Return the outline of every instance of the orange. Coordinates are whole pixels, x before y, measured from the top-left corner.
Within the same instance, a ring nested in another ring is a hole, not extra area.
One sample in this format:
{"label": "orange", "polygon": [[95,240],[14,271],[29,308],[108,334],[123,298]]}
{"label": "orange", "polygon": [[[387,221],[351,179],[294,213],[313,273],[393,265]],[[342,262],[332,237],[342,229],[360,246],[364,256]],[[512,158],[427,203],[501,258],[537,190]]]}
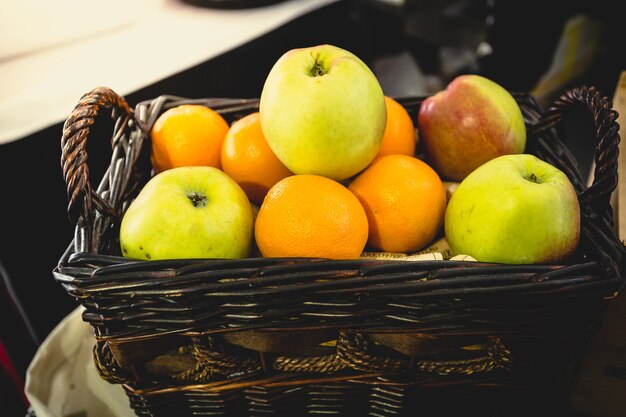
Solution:
{"label": "orange", "polygon": [[158,172],[177,167],[186,166],[209,166],[220,168],[220,153],[223,140],[229,128],[228,124],[219,113],[203,105],[181,105],[163,112],[156,121],[151,131],[152,147],[151,157],[154,168]]}
{"label": "orange", "polygon": [[380,148],[376,156],[377,157],[394,154],[401,154],[411,156],[415,155],[416,141],[415,128],[412,120],[406,109],[400,104],[392,98],[385,96],[387,116],[386,126],[383,135]]}
{"label": "orange", "polygon": [[346,187],[335,181],[318,175],[301,174],[288,177],[280,181],[270,189],[259,211],[255,224],[255,239],[263,257],[315,257],[333,259],[349,259],[358,258],[366,245],[368,233],[367,215],[358,200]]}
{"label": "orange", "polygon": [[445,189],[437,173],[426,163],[416,158],[404,155],[388,155],[377,159],[349,184],[349,189],[356,195],[363,206],[367,215],[369,227],[369,244],[375,248],[389,252],[411,252],[422,248],[434,238],[442,226],[446,205]]}
{"label": "orange", "polygon": [[262,203],[263,199],[271,187],[285,177],[293,175],[274,154],[268,144],[262,132],[260,124],[259,113],[255,112],[235,121],[230,128],[222,145],[221,156],[222,170],[240,185],[250,200],[258,204]]}

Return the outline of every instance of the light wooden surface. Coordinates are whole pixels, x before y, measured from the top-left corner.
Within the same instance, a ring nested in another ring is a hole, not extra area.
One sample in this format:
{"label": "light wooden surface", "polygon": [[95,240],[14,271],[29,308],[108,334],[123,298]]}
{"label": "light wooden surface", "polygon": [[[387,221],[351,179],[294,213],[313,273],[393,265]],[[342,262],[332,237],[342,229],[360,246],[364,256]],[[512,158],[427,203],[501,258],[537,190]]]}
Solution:
{"label": "light wooden surface", "polygon": [[338,0],[304,0],[286,1],[263,7],[225,10],[195,6],[181,0],[158,0],[106,1],[62,0],[47,2],[39,0],[0,0],[0,144],[18,140],[44,128],[63,121],[82,95],[98,86],[106,86],[125,96],[214,58],[258,38],[283,25]]}
{"label": "light wooden surface", "polygon": [[[623,293],[610,303],[602,329],[594,337],[588,351],[577,372],[570,398],[571,409],[579,415],[587,417],[611,417],[626,416],[626,326],[624,322],[626,318],[626,294]],[[622,142],[619,147],[620,151],[618,162],[618,184],[611,201],[614,211],[615,226],[620,240],[624,241],[626,237],[626,146]],[[623,142],[626,135],[626,71],[622,71],[613,99],[613,108],[619,112],[620,135]]]}
{"label": "light wooden surface", "polygon": [[[613,196],[614,212],[616,215],[616,225],[620,240],[626,241],[626,146],[620,145],[620,152],[618,162],[618,183],[616,192]],[[626,71],[623,71],[619,80],[613,99],[613,107],[619,114],[618,122],[620,125],[620,134],[623,143],[626,133]]]}

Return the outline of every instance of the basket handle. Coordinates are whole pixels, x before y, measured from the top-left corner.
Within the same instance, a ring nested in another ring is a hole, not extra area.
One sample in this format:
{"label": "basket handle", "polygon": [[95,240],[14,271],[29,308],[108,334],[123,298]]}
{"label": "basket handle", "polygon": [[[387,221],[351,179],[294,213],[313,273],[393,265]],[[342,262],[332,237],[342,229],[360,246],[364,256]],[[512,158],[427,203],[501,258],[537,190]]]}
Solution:
{"label": "basket handle", "polygon": [[592,185],[579,191],[579,200],[582,205],[590,205],[598,210],[598,214],[607,212],[610,208],[610,197],[617,185],[618,145],[620,141],[619,126],[616,120],[618,115],[616,111],[612,109],[612,103],[594,87],[585,86],[567,91],[553,103],[551,107],[543,114],[539,122],[534,127],[532,133],[536,134],[558,126],[563,120],[568,111],[577,106],[584,105],[592,115],[595,129],[596,142],[594,159],[595,163],[594,179]]}
{"label": "basket handle", "polygon": [[[592,185],[588,187],[578,171],[571,155],[560,155],[559,160],[566,160],[572,168],[568,173],[577,189],[582,215],[581,233],[585,234],[600,260],[600,264],[606,276],[611,278],[616,285],[616,293],[622,290],[626,282],[622,271],[626,270],[626,246],[617,238],[613,226],[613,216],[610,200],[618,182],[619,126],[617,122],[618,113],[612,109],[612,103],[595,88],[586,86],[569,90],[558,99],[553,104],[542,116],[537,125],[533,126],[532,135],[545,132],[559,125],[568,111],[576,106],[583,106],[592,114],[595,130],[594,179]],[[547,162],[552,162],[553,156],[545,154]],[[539,135],[539,141],[547,142]],[[561,153],[566,154],[568,149],[563,149]],[[548,153],[552,152],[548,143]]]}
{"label": "basket handle", "polygon": [[[92,216],[92,204],[95,204],[97,209],[102,212],[115,213],[114,209],[94,191],[89,180],[88,158],[86,145],[90,126],[94,124],[94,120],[101,108],[112,109],[112,116],[121,120],[121,126],[125,127],[133,116],[133,111],[122,97],[109,88],[103,87],[98,87],[82,96],[69,117],[64,124],[61,142],[62,151],[61,158],[61,163],[67,187],[68,204],[67,209],[68,217],[73,224],[91,224]],[[114,148],[117,135],[113,135],[112,146]]]}

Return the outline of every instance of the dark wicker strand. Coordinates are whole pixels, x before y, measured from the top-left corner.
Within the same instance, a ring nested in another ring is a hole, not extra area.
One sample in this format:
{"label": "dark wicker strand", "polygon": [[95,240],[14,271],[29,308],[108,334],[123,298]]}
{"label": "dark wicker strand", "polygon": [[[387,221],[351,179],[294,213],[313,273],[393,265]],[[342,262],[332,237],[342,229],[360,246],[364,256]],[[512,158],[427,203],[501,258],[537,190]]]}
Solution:
{"label": "dark wicker strand", "polygon": [[201,338],[192,338],[193,344],[193,353],[196,360],[194,367],[179,374],[173,375],[174,378],[190,382],[208,382],[215,374],[224,376],[253,373],[261,370],[261,365],[258,360],[250,357],[232,355],[224,354],[217,346],[217,342],[212,338],[207,338],[206,342]]}
{"label": "dark wicker strand", "polygon": [[108,343],[104,342],[97,342],[93,348],[93,355],[94,363],[98,372],[103,379],[110,383],[117,384],[123,384],[130,383],[133,379],[130,374],[121,368],[115,359],[109,347]]}
{"label": "dark wicker strand", "polygon": [[417,362],[417,368],[419,372],[430,373],[435,373],[441,375],[471,375],[477,373],[487,373],[499,368],[509,369],[512,363],[512,355],[510,350],[506,348],[499,338],[490,337],[486,355],[467,359],[434,361],[430,360]]}
{"label": "dark wicker strand", "polygon": [[280,356],[275,359],[273,363],[273,369],[285,372],[310,372],[328,374],[336,373],[345,369],[349,366],[347,363],[338,359],[337,354],[332,355],[312,357],[290,357]]}
{"label": "dark wicker strand", "polygon": [[361,333],[350,335],[344,332],[340,332],[340,336],[337,342],[337,355],[339,359],[347,363],[350,368],[361,372],[370,373],[394,373],[407,368],[408,362],[406,358],[397,358],[381,356],[375,356],[368,353],[368,338]]}
{"label": "dark wicker strand", "polygon": [[417,368],[419,372],[442,375],[458,375],[456,374],[470,375],[483,372],[489,372],[497,368],[497,364],[488,357],[479,357],[477,358],[467,359],[452,361],[453,360],[439,361],[421,361],[417,362]]}

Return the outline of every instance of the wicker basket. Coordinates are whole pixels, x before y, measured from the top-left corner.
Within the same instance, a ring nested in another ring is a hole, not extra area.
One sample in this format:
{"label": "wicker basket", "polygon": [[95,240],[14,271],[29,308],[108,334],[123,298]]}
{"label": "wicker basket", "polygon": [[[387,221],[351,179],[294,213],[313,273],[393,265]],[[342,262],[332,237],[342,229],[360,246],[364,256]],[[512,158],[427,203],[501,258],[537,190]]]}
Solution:
{"label": "wicker basket", "polygon": [[[577,189],[581,206],[581,242],[575,256],[567,263],[556,265],[505,265],[458,261],[439,261],[280,259],[217,260],[213,259],[134,261],[120,256],[118,236],[121,215],[151,175],[148,132],[158,116],[167,109],[183,103],[201,103],[220,111],[229,122],[258,109],[258,99],[192,99],[164,96],[139,104],[132,111],[122,97],[103,87],[84,95],[65,124],[62,140],[62,166],[68,189],[70,219],[76,224],[75,237],[54,271],[55,279],[86,309],[82,318],[94,328],[94,361],[103,379],[123,385],[138,416],[347,414],[352,415],[406,415],[436,387],[446,387],[446,394],[475,388],[522,387],[564,367],[600,326],[607,301],[616,296],[624,285],[625,247],[615,236],[609,199],[617,181],[618,127],[610,102],[593,88],[571,89],[544,112],[529,94],[513,94],[524,114],[529,136],[527,150],[565,171]],[[595,181],[589,189],[562,140],[562,119],[575,106],[587,108],[595,124]],[[97,191],[90,186],[86,147],[89,129],[101,108],[112,108],[116,122],[112,137],[113,157]],[[398,100],[415,117],[423,98]]]}

